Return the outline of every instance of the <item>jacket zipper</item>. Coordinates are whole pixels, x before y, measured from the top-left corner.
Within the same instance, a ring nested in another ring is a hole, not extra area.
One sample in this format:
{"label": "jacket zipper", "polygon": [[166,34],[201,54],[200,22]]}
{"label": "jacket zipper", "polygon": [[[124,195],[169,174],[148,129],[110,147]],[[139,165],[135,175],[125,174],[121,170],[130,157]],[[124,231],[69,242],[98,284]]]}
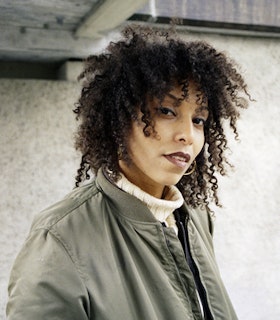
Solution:
{"label": "jacket zipper", "polygon": [[[169,241],[166,236],[164,229],[166,228],[166,224],[163,222],[161,223],[163,227],[163,232],[166,244],[167,244],[167,247],[170,253],[173,258],[175,266],[177,273],[178,276],[184,292],[185,296],[188,297],[188,294],[186,290],[185,285],[181,277],[179,269],[174,259],[172,251],[170,250]],[[207,319],[205,318],[205,320],[209,320]]]}
{"label": "jacket zipper", "polygon": [[187,233],[187,226],[185,227],[181,221],[179,215],[180,214],[176,214],[177,226],[179,230],[179,235],[178,235],[183,247],[186,259],[189,266],[193,275],[198,293],[202,304],[204,315],[204,319],[207,320],[214,320],[214,319],[210,310],[206,294],[206,291],[201,281],[198,268],[192,256],[191,257],[190,246]]}
{"label": "jacket zipper", "polygon": [[[161,223],[163,227],[163,233],[165,241],[165,242],[167,245],[168,250],[170,253],[173,258],[173,255],[170,249],[169,242],[169,241],[166,236],[164,229],[165,227],[166,229],[166,224],[163,222]],[[185,296],[189,296],[188,295],[183,282],[180,275],[180,272],[176,263],[175,264],[176,270],[181,283],[182,287],[184,291]],[[173,259],[174,261],[174,258]]]}

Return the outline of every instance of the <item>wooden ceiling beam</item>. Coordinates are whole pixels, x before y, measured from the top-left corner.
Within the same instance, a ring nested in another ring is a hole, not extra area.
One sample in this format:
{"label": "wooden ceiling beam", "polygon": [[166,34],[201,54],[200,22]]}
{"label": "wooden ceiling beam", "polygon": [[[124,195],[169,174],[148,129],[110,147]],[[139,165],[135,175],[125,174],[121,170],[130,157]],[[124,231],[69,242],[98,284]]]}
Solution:
{"label": "wooden ceiling beam", "polygon": [[96,5],[93,9],[76,30],[75,35],[79,37],[84,37],[91,38],[99,36],[103,33],[116,28],[131,16],[139,9],[145,5],[149,1],[145,0],[102,0],[97,8]]}
{"label": "wooden ceiling beam", "polygon": [[108,42],[112,40],[114,36],[118,33],[116,32],[109,33],[101,39],[81,38],[75,37],[71,32],[63,30],[49,30],[45,29],[21,28],[2,26],[0,34],[0,60],[11,60],[11,56],[15,60],[47,60],[54,61],[65,60],[73,58],[78,59],[83,59],[89,55],[97,53],[104,49]]}

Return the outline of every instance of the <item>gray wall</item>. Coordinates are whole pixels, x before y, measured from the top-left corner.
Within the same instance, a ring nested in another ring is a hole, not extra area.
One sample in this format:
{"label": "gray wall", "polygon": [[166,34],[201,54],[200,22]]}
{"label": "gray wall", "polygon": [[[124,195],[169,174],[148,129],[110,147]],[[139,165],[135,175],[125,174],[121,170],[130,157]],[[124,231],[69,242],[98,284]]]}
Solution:
{"label": "gray wall", "polygon": [[[251,104],[250,108],[244,111],[239,126],[241,142],[236,143],[231,135],[231,159],[235,166],[235,171],[231,172],[229,178],[221,178],[221,188],[220,195],[224,205],[224,209],[216,209],[216,221],[214,237],[217,257],[223,277],[240,319],[253,320],[280,319],[280,292],[279,288],[280,246],[279,232],[280,228],[278,209],[280,200],[278,187],[280,180],[279,171],[280,153],[279,149],[280,113],[278,105],[280,100],[280,40],[274,40],[206,35],[196,36],[207,40],[218,48],[226,51],[239,63],[248,83],[251,94],[257,101]],[[79,93],[79,84],[61,81],[9,80],[1,79],[0,84],[0,144],[1,148],[0,221],[1,230],[0,237],[0,319],[4,312],[8,276],[14,259],[27,233],[34,214],[63,197],[74,186],[74,178],[79,159],[72,146],[73,131],[75,127],[74,116],[71,111]],[[195,35],[183,35],[188,38]]]}

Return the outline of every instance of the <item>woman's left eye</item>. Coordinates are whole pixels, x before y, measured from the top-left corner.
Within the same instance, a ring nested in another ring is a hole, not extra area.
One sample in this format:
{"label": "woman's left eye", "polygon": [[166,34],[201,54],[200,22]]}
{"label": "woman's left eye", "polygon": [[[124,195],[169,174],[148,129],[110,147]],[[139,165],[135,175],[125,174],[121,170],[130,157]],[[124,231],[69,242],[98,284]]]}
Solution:
{"label": "woman's left eye", "polygon": [[202,118],[194,118],[193,121],[193,123],[199,125],[200,126],[204,126],[206,122],[206,120]]}

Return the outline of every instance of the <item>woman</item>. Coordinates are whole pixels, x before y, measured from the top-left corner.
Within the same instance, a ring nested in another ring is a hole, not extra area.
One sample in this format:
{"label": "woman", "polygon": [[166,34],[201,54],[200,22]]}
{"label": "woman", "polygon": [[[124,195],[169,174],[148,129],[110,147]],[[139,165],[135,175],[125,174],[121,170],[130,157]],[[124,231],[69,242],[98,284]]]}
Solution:
{"label": "woman", "polygon": [[[49,208],[35,218],[29,236],[16,261],[11,274],[7,311],[8,319],[119,319],[177,319],[237,319],[221,279],[213,251],[212,234],[213,229],[209,204],[213,200],[219,206],[216,173],[224,174],[227,163],[224,153],[228,143],[222,125],[226,119],[237,136],[236,123],[239,116],[239,109],[247,106],[244,96],[248,96],[243,78],[236,70],[233,62],[204,42],[183,42],[170,32],[153,31],[147,28],[134,26],[125,28],[122,41],[109,45],[105,53],[87,58],[85,69],[81,76],[84,80],[81,96],[75,110],[80,123],[76,138],[76,148],[82,152],[82,161],[78,172],[75,190],[59,203]],[[90,171],[96,176],[89,184],[79,185],[90,177]]]}

